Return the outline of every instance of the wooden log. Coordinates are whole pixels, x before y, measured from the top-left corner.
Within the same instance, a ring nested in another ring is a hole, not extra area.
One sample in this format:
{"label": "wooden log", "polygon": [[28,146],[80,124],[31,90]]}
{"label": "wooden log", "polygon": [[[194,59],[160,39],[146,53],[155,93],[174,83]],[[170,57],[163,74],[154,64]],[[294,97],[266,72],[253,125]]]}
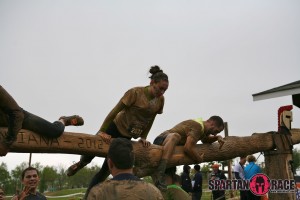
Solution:
{"label": "wooden log", "polygon": [[[10,152],[29,153],[57,153],[72,154],[89,155],[101,157],[106,157],[108,151],[109,145],[102,141],[99,136],[84,133],[64,132],[64,134],[58,138],[52,139],[46,138],[27,130],[22,129],[19,133],[17,139],[10,148]],[[275,145],[272,136],[272,132],[266,133],[255,133],[250,136],[243,137],[231,136],[225,138],[225,143],[220,150],[218,142],[211,144],[197,144],[197,152],[204,152],[204,162],[217,161],[232,159],[241,155],[247,155],[274,149]],[[136,155],[135,170],[136,174],[140,177],[151,175],[156,168],[160,160],[162,153],[162,146],[154,145],[153,144],[148,148],[144,148],[141,143],[133,141],[134,150]],[[168,164],[168,167],[187,164],[196,164],[193,160],[184,153],[183,146],[177,146]],[[300,129],[291,129],[293,145],[300,143]],[[7,128],[0,128],[0,144],[7,133]]]}

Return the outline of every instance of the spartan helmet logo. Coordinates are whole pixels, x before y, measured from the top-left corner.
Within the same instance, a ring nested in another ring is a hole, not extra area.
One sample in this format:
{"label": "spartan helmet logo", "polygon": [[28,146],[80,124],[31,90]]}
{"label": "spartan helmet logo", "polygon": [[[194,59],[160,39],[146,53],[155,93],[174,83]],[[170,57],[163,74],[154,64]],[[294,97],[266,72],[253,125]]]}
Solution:
{"label": "spartan helmet logo", "polygon": [[251,192],[255,195],[256,195],[260,196],[265,194],[269,191],[270,187],[270,181],[269,177],[264,174],[260,173],[259,173],[255,175],[250,179],[250,183],[249,184]]}
{"label": "spartan helmet logo", "polygon": [[[265,181],[263,177],[262,176],[258,176],[256,179],[255,186],[257,192],[259,193],[259,192],[263,193],[265,188]],[[260,189],[262,190],[259,190]]]}

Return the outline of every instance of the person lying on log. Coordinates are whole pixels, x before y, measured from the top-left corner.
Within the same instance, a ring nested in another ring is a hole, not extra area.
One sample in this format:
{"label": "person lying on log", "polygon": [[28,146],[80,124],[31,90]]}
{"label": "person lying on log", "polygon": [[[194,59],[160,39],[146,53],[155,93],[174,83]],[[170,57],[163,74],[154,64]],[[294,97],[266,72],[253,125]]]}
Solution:
{"label": "person lying on log", "polygon": [[5,156],[13,142],[16,141],[18,132],[22,129],[26,129],[34,132],[48,138],[56,138],[62,135],[66,126],[72,125],[76,126],[80,126],[84,124],[83,118],[77,115],[69,116],[63,116],[59,118],[59,120],[52,123],[21,108],[10,94],[0,85],[0,127],[8,127],[8,131],[3,141],[2,146],[0,143],[0,156]]}
{"label": "person lying on log", "polygon": [[153,144],[162,145],[163,149],[162,157],[157,169],[156,173],[153,175],[154,181],[157,187],[165,191],[166,186],[164,183],[164,175],[168,161],[171,157],[173,152],[176,145],[184,146],[184,152],[194,160],[195,160],[195,163],[202,163],[204,154],[198,153],[196,149],[196,145],[199,140],[203,143],[212,143],[218,141],[221,148],[225,141],[223,140],[222,136],[218,135],[224,128],[224,124],[222,118],[218,116],[211,116],[208,120],[204,121],[200,118],[192,120],[187,120],[180,123],[173,127],[173,128],[162,133],[154,140]]}

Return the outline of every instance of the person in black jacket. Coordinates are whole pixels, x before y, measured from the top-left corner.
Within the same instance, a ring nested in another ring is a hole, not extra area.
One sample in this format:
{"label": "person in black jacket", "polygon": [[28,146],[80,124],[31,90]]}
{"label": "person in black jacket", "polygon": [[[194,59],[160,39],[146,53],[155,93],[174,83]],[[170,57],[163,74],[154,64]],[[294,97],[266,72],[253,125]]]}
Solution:
{"label": "person in black jacket", "polygon": [[192,187],[190,175],[190,171],[191,167],[188,165],[184,165],[183,168],[183,173],[181,175],[181,185],[182,189],[186,191],[187,193],[191,193],[192,191]]}
{"label": "person in black jacket", "polygon": [[192,189],[192,200],[200,200],[202,195],[202,175],[200,171],[200,165],[196,164],[195,166],[194,164],[194,169],[196,172],[194,176],[194,183]]}
{"label": "person in black jacket", "polygon": [[[214,164],[213,166],[212,164],[212,168],[213,170],[210,175],[210,180],[223,180],[221,179],[225,180],[227,179],[223,171],[219,170],[219,166],[218,164]],[[214,200],[225,200],[225,190],[214,190],[212,191],[213,199]]]}

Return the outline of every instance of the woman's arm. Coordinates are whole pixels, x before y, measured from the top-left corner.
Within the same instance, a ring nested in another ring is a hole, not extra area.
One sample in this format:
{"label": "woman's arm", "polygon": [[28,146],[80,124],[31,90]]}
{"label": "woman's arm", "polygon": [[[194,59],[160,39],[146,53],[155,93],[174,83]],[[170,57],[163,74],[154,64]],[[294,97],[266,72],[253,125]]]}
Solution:
{"label": "woman's arm", "polygon": [[106,131],[108,127],[113,121],[117,114],[127,106],[121,101],[118,102],[118,103],[110,112],[106,117],[101,126],[97,134],[98,135],[102,138],[104,142],[109,143],[110,143],[111,136],[106,133]]}

